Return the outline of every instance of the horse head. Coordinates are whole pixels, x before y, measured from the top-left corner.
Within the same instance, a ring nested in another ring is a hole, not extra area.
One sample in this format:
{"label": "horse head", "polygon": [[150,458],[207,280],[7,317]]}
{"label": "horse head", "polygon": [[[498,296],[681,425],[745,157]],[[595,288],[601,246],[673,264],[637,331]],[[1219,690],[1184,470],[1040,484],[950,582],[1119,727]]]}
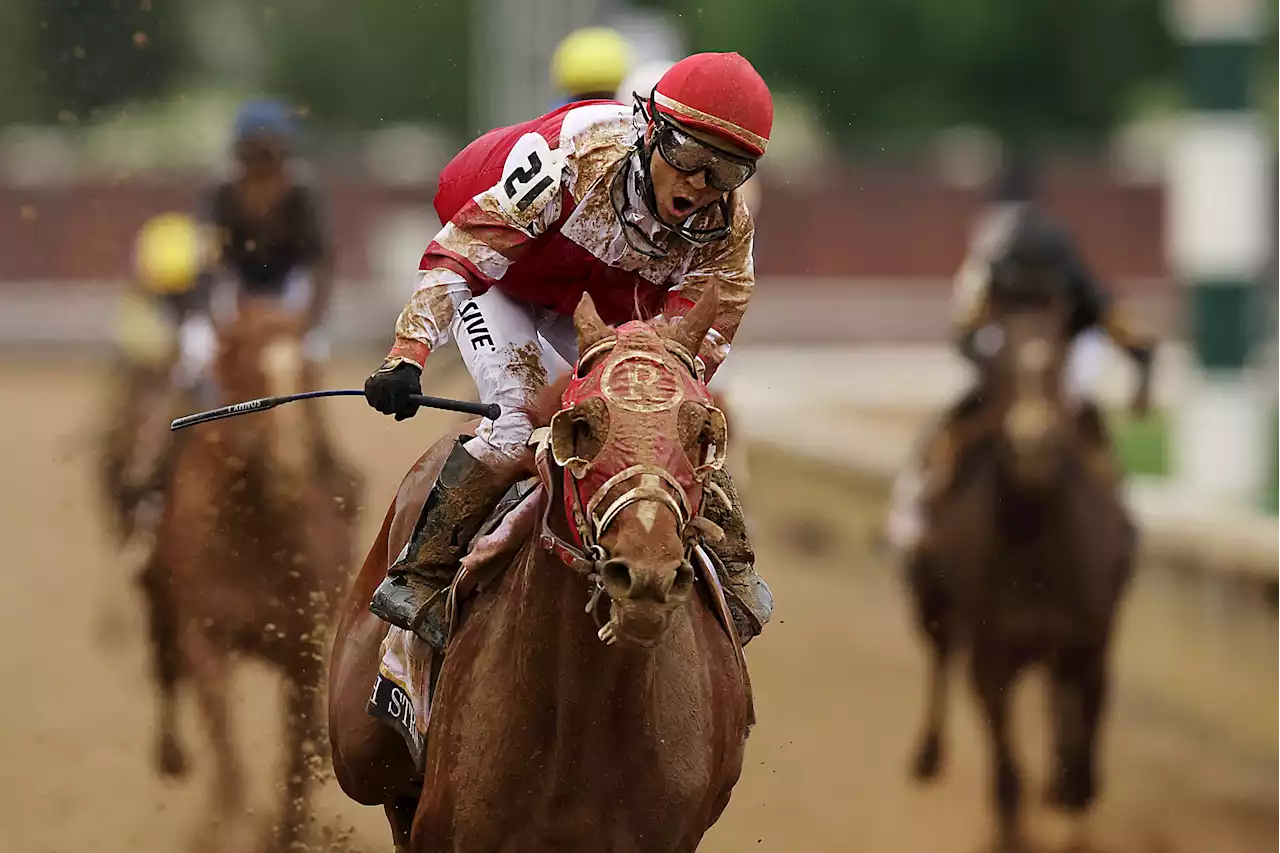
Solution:
{"label": "horse head", "polygon": [[1001,455],[1016,483],[1030,489],[1042,489],[1056,482],[1073,442],[1074,419],[1065,398],[1062,378],[1069,344],[1069,315],[1066,298],[1066,280],[1059,265],[1016,256],[993,269],[992,325],[999,340],[986,366],[986,385],[1000,425]]}
{"label": "horse head", "polygon": [[302,389],[303,381],[303,362],[301,341],[304,331],[301,317],[295,312],[287,311],[273,299],[241,295],[233,315],[215,317],[214,324],[218,345],[214,366],[215,376],[224,395],[235,400],[291,393]]}
{"label": "horse head", "polygon": [[584,295],[574,315],[581,354],[538,455],[540,473],[550,494],[559,496],[568,542],[544,522],[543,543],[568,563],[588,573],[610,601],[608,619],[599,632],[602,640],[654,646],[663,637],[674,613],[687,602],[695,582],[691,551],[702,536],[719,532],[700,515],[709,475],[723,464],[728,434],[723,413],[714,406],[695,356],[717,312],[718,288],[710,286],[682,320],[671,325],[633,321],[612,329],[601,320],[589,296]]}
{"label": "horse head", "polygon": [[[306,367],[302,352],[303,322],[296,312],[286,311],[274,299],[242,295],[236,301],[235,311],[215,314],[214,323],[217,345],[213,366],[214,379],[224,400],[232,402],[306,391]],[[266,454],[292,466],[305,464],[305,431],[301,410],[284,408],[252,417],[226,421],[219,432],[229,444],[228,451],[238,459]]]}

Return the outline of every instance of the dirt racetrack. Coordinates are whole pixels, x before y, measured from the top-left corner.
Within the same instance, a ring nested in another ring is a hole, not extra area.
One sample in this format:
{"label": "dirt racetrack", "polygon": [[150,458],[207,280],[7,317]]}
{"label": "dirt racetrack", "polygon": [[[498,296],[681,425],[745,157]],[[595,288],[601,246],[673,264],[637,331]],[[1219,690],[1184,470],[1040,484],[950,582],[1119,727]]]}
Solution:
{"label": "dirt racetrack", "polygon": [[[0,852],[91,851],[106,853],[172,853],[187,850],[208,792],[203,737],[186,702],[182,729],[197,758],[192,776],[182,783],[163,783],[153,774],[151,733],[155,711],[148,675],[142,616],[127,564],[110,546],[97,517],[87,432],[98,410],[101,376],[94,368],[36,367],[14,362],[0,368],[4,457],[1,517],[6,582],[0,605]],[[702,847],[708,851],[872,851],[876,853],[976,853],[989,837],[984,739],[967,690],[956,690],[948,771],[935,787],[919,790],[907,779],[908,760],[922,711],[923,664],[896,575],[865,552],[858,520],[868,512],[838,490],[766,453],[753,456],[749,495],[761,565],[778,599],[774,622],[749,651],[759,719],[748,746],[748,767],[725,816]],[[1274,751],[1252,747],[1233,733],[1199,725],[1126,689],[1122,679],[1104,742],[1103,801],[1090,825],[1090,849],[1104,853],[1252,853],[1277,849],[1277,766]],[[453,419],[432,414],[401,425],[375,415],[357,400],[327,403],[348,451],[366,474],[365,542],[409,461]],[[252,761],[251,796],[262,812],[270,807],[276,699],[274,685],[263,672],[245,669],[236,686],[241,741]],[[316,803],[323,826],[351,832],[356,850],[390,850],[382,810],[355,806],[330,784]],[[1025,689],[1020,697],[1020,742],[1028,770],[1034,835],[1045,840],[1056,828],[1037,813],[1044,758],[1039,696]],[[365,361],[352,361],[334,370],[335,387],[358,385]],[[431,385],[432,393],[467,395],[466,378],[455,373]],[[1122,646],[1143,644],[1140,626],[1126,622]]]}

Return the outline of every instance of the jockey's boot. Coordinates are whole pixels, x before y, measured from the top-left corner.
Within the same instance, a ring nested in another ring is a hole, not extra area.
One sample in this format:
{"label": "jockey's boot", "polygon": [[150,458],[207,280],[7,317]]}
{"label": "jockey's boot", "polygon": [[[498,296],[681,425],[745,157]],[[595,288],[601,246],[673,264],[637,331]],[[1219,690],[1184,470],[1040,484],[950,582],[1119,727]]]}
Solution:
{"label": "jockey's boot", "polygon": [[450,588],[470,543],[504,494],[517,478],[512,467],[491,467],[468,453],[462,444],[469,437],[458,438],[425,501],[410,542],[388,571],[388,576],[375,592],[370,608],[375,615],[391,624],[414,632],[439,652],[443,651],[447,641],[448,622],[446,605]]}
{"label": "jockey's boot", "polygon": [[724,535],[720,542],[707,542],[707,547],[714,553],[717,570],[740,641],[744,646],[763,630],[763,625],[769,621],[773,607],[773,598],[769,587],[755,569],[755,555],[747,534],[744,513],[736,488],[727,471],[722,469],[712,474],[711,483],[722,491],[728,503],[714,496],[706,501],[708,519],[722,528]]}

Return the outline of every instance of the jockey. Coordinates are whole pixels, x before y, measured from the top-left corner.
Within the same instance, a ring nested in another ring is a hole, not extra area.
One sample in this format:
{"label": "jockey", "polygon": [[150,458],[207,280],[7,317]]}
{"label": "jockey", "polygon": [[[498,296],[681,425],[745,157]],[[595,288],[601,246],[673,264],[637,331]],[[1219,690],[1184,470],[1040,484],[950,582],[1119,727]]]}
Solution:
{"label": "jockey", "polygon": [[158,516],[156,510],[162,498],[157,476],[161,473],[163,450],[171,442],[168,424],[171,386],[169,380],[179,324],[193,293],[200,270],[201,241],[198,223],[186,215],[170,212],[152,217],[140,228],[134,244],[132,281],[122,298],[116,320],[115,335],[118,387],[112,395],[101,458],[104,493],[119,531],[126,540],[140,529],[148,529]]}
{"label": "jockey", "polygon": [[[396,341],[382,366],[367,379],[364,392],[373,408],[402,420],[417,412],[408,395],[420,393],[422,367],[429,354],[453,337],[484,401],[501,405],[500,418],[481,422],[474,438],[458,440],[427,500],[408,549],[392,566],[373,603],[375,613],[442,648],[445,623],[443,601],[471,538],[527,464],[531,432],[530,403],[547,382],[538,342],[539,334],[571,365],[578,360],[572,314],[583,293],[590,293],[604,321],[619,324],[640,317],[681,316],[711,281],[718,281],[722,303],[699,356],[710,378],[724,360],[754,288],[752,219],[735,191],[750,177],[765,150],[772,124],[772,100],[766,84],[744,57],[728,53],[692,55],[673,66],[636,109],[611,100],[568,104],[530,122],[489,132],[463,150],[441,173],[434,206],[445,224],[421,259],[417,289],[396,323]],[[756,573],[733,483],[723,476],[715,481],[730,495],[733,510],[717,521],[727,535],[713,547],[729,571],[724,583],[743,642],[758,633],[771,614],[769,589]]]}
{"label": "jockey", "polygon": [[[666,60],[655,60],[636,67],[623,79],[617,90],[616,99],[625,104],[632,104],[637,97],[643,100],[667,71],[673,66],[673,62]],[[760,192],[759,181],[753,178],[747,181],[737,192],[753,216],[758,212],[760,204]]]}
{"label": "jockey", "polygon": [[[552,79],[555,86],[567,98],[562,104],[582,101],[611,99],[630,68],[632,57],[631,47],[622,35],[612,29],[600,27],[587,27],[572,32],[559,43],[552,57]],[[629,97],[624,103],[631,104]]]}
{"label": "jockey", "polygon": [[122,355],[133,366],[157,366],[167,363],[175,333],[200,272],[200,232],[196,222],[184,214],[169,212],[151,217],[139,231],[134,246],[134,282],[124,297],[118,322],[117,341]]}
{"label": "jockey", "polygon": [[[1108,338],[1124,350],[1142,372],[1142,390],[1134,400],[1136,414],[1144,414],[1148,404],[1148,382],[1156,341],[1137,330],[1100,281],[1091,273],[1069,233],[1028,200],[997,204],[976,229],[969,253],[955,276],[953,318],[956,345],[961,355],[978,366],[999,347],[1000,331],[988,322],[991,307],[1001,296],[991,289],[992,268],[1027,251],[1046,258],[1062,272],[1066,289],[1069,349],[1064,370],[1064,395],[1074,406],[1094,439],[1094,468],[1111,487],[1120,481],[1112,460],[1105,423],[1092,397],[1104,362]],[[914,548],[922,531],[921,504],[945,492],[950,484],[960,452],[937,453],[927,448],[921,460],[894,483],[888,534],[893,545],[906,553]],[[982,402],[982,387],[974,386],[947,412],[928,447],[952,446],[948,438],[957,423],[975,411]]]}
{"label": "jockey", "polygon": [[181,331],[180,384],[195,383],[204,373],[214,355],[215,341],[210,315],[232,309],[239,293],[277,298],[285,308],[303,315],[307,329],[303,354],[312,376],[328,355],[328,341],[322,326],[327,316],[332,290],[331,248],[323,221],[321,199],[305,174],[305,166],[293,155],[294,119],[288,107],[275,100],[251,100],[241,105],[232,132],[237,171],[230,179],[216,186],[206,198],[204,216],[209,235],[201,293],[204,301],[188,314]]}

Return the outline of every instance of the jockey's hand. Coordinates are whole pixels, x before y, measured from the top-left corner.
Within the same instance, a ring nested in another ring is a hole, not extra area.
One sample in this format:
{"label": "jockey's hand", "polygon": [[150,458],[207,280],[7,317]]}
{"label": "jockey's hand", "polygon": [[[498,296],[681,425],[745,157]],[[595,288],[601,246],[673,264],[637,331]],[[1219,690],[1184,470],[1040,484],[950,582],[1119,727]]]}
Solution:
{"label": "jockey's hand", "polygon": [[366,380],[364,387],[365,396],[370,405],[383,414],[394,415],[397,422],[415,416],[419,406],[409,401],[411,395],[421,394],[421,368],[409,362],[388,360]]}

